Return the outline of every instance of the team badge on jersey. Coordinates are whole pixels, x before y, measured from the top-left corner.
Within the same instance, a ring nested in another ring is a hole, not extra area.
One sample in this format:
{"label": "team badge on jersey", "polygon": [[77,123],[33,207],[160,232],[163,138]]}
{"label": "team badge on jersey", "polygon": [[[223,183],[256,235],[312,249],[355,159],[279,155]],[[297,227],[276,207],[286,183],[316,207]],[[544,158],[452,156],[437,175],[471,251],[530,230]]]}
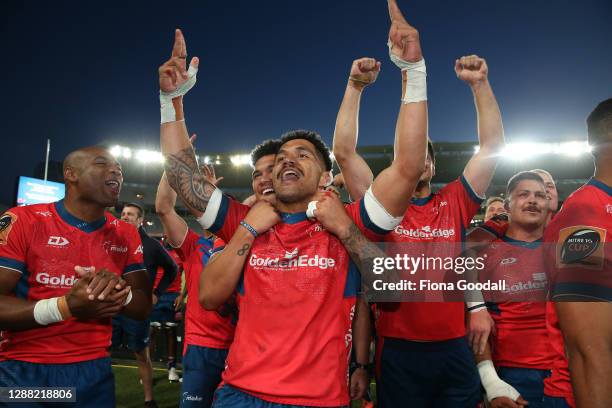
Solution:
{"label": "team badge on jersey", "polygon": [[0,217],[0,245],[7,245],[9,235],[13,225],[17,220],[18,217],[14,214],[10,212],[7,212]]}
{"label": "team badge on jersey", "polygon": [[606,241],[606,230],[600,228],[589,226],[573,226],[560,230],[557,246],[557,264],[558,268],[567,268],[579,266],[590,269],[602,269],[604,262],[604,244]]}

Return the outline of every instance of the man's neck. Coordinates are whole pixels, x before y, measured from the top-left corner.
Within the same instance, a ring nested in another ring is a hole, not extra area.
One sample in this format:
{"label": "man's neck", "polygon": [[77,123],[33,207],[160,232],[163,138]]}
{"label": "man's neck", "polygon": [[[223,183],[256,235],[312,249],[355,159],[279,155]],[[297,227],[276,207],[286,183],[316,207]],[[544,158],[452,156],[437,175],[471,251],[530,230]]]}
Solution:
{"label": "man's neck", "polygon": [[429,181],[423,181],[418,183],[417,187],[413,195],[413,198],[423,198],[427,197],[432,194],[431,193],[431,185]]}
{"label": "man's neck", "polygon": [[602,148],[595,163],[595,171],[594,178],[600,181],[608,186],[612,186],[612,146],[610,147]]}
{"label": "man's neck", "polygon": [[505,235],[515,240],[527,242],[532,242],[542,238],[544,229],[544,225],[531,229],[527,229],[515,223],[511,222],[510,221],[508,229]]}
{"label": "man's neck", "polygon": [[286,213],[295,213],[304,212],[307,210],[308,204],[311,200],[292,203],[286,203],[281,201],[277,199],[276,204],[276,208],[279,212]]}
{"label": "man's neck", "polygon": [[69,194],[68,193],[64,199],[64,206],[69,213],[79,219],[88,222],[92,222],[101,219],[104,215],[105,208],[96,203],[86,201]]}

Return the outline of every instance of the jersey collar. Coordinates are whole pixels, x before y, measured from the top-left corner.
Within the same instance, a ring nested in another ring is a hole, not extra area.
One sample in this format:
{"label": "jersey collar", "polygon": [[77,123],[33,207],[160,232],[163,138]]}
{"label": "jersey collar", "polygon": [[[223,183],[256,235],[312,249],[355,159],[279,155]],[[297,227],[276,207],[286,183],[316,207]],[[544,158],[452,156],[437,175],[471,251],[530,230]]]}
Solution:
{"label": "jersey collar", "polygon": [[300,212],[296,213],[281,213],[281,217],[283,222],[287,224],[294,224],[307,220],[306,212]]}
{"label": "jersey collar", "polygon": [[505,235],[502,238],[503,241],[515,246],[532,249],[538,248],[541,244],[542,242],[542,238],[539,239],[532,242],[523,241],[514,239]]}
{"label": "jersey collar", "polygon": [[591,178],[587,184],[595,187],[603,191],[609,195],[612,196],[612,187],[607,185],[604,183],[600,181],[593,178]]}
{"label": "jersey collar", "polygon": [[92,222],[87,222],[79,219],[68,212],[64,205],[64,200],[61,200],[55,203],[55,208],[57,212],[60,217],[64,221],[70,225],[79,229],[84,232],[88,233],[93,232],[99,229],[106,224],[106,216]]}
{"label": "jersey collar", "polygon": [[412,198],[411,200],[411,204],[418,206],[423,206],[427,204],[433,197],[433,194],[428,195],[430,196],[419,198]]}

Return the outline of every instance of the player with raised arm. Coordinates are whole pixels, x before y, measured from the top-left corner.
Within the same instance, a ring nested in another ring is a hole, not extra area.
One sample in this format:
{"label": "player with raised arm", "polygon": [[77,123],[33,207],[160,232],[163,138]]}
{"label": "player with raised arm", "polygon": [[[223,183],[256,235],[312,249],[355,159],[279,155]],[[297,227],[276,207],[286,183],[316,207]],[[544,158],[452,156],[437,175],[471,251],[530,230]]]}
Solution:
{"label": "player with raised arm", "polygon": [[[252,243],[238,251],[250,252],[239,288],[240,313],[235,340],[230,351],[223,376],[225,384],[216,394],[216,403],[221,405],[232,398],[246,405],[255,405],[263,401],[274,404],[336,406],[348,404],[347,378],[351,320],[359,287],[359,276],[342,242],[351,239],[351,228],[339,230],[308,221],[305,210],[316,208],[315,196],[330,180],[331,162],[327,148],[315,132],[295,131],[285,134],[274,165],[272,181],[277,201],[278,223],[267,231],[259,231],[244,220],[249,208],[233,200],[209,183],[204,182],[188,139],[182,113],[182,95],[193,85],[194,77],[186,70],[184,38],[177,30],[173,58],[160,68],[162,115],[161,142],[169,182],[183,200],[196,210],[204,213],[198,222],[227,241],[235,234],[251,235]],[[413,70],[404,73],[405,98],[400,110],[396,135],[396,157],[392,164],[379,175],[362,200],[346,207],[352,220],[369,235],[379,238],[397,225],[409,202],[424,165],[427,120],[425,75]],[[194,75],[198,60],[192,60],[190,71]],[[419,48],[417,43],[411,42],[405,46]],[[400,33],[398,43],[404,45]],[[424,70],[424,61],[417,68]]]}
{"label": "player with raised arm", "polygon": [[143,262],[141,240],[135,228],[105,212],[105,208],[116,205],[123,180],[121,166],[107,150],[96,147],[88,147],[70,153],[64,161],[63,171],[66,188],[65,198],[55,203],[12,208],[0,217],[0,327],[3,341],[0,345],[0,387],[76,387],[75,404],[84,407],[115,407],[114,380],[108,352],[111,336],[111,317],[119,313],[143,321],[151,311],[151,289]]}
{"label": "player with raised arm", "polygon": [[[213,239],[202,236],[189,229],[186,223],[175,211],[176,193],[168,183],[163,173],[156,196],[156,211],[162,223],[169,244],[174,247],[182,260],[185,273],[185,288],[188,295],[185,313],[185,329],[183,357],[183,380],[181,386],[180,407],[210,407],[214,391],[220,383],[229,347],[234,337],[236,315],[233,305],[227,305],[225,312],[205,311],[198,302],[198,286],[202,269],[207,263],[213,249]],[[208,181],[215,185],[221,179],[216,177],[212,167],[207,167],[202,170]]]}
{"label": "player with raised arm", "polygon": [[612,252],[610,237],[612,230],[612,99],[607,99],[599,104],[587,118],[588,142],[591,147],[595,163],[595,173],[593,178],[569,197],[559,212],[548,225],[545,232],[545,241],[548,246],[546,262],[548,268],[551,299],[555,302],[548,307],[549,340],[555,355],[551,377],[545,380],[545,393],[556,407],[602,408],[609,406],[612,399]]}
{"label": "player with raised arm", "polygon": [[[465,339],[464,305],[457,303],[413,303],[400,303],[396,308],[382,307],[377,324],[381,361],[377,395],[382,406],[418,405],[431,401],[470,405],[479,399],[479,382],[475,365]],[[499,109],[488,80],[488,67],[484,60],[476,56],[467,56],[456,61],[455,70],[458,77],[470,85],[477,109],[480,150],[469,162],[459,180],[451,183],[436,194],[431,194],[430,180],[436,172],[433,145],[429,144],[426,166],[401,226],[386,237],[386,241],[415,243],[446,242],[451,247],[454,242],[461,242],[471,219],[477,211],[495,170],[496,162],[495,154],[504,146],[503,129]],[[356,119],[343,118],[347,115],[356,115],[359,101],[358,83],[350,79],[347,90],[336,126],[334,152],[351,195],[357,199],[365,193],[362,187],[368,179],[370,172],[365,163],[356,158]],[[390,32],[390,57],[401,69],[409,69],[417,60],[404,48],[400,54],[394,37],[399,32],[406,33],[409,42],[418,40],[418,33],[405,19],[394,0],[388,1],[392,26]],[[479,330],[471,330],[472,346],[478,350],[483,349],[491,326],[490,319],[482,303],[470,315],[470,324]],[[459,364],[455,367],[448,367],[450,354]],[[433,370],[442,374],[434,380],[427,374]],[[338,128],[344,124],[352,125],[348,131]]]}

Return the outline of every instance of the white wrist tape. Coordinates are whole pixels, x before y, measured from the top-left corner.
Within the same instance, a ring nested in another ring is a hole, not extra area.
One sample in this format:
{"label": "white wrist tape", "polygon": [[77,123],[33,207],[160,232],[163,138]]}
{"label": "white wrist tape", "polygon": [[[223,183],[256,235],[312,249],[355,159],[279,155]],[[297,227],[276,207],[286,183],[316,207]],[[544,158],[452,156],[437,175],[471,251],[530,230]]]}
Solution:
{"label": "white wrist tape", "polygon": [[318,201],[310,201],[307,208],[306,213],[307,218],[313,220],[311,219],[315,218],[315,210],[317,209],[317,205]]}
{"label": "white wrist tape", "polygon": [[53,323],[60,322],[64,320],[60,312],[58,305],[58,297],[48,299],[44,299],[37,302],[34,307],[34,318],[37,323],[41,325],[47,325]]}
{"label": "white wrist tape", "polygon": [[407,80],[405,92],[402,98],[403,104],[425,101],[427,100],[426,72],[426,66],[424,58],[416,62],[409,62],[402,59],[392,52],[393,43],[389,40],[388,42],[389,54],[391,61],[406,74]]}
{"label": "white wrist tape", "polygon": [[176,114],[172,100],[173,99],[184,95],[195,85],[198,69],[190,65],[188,71],[188,80],[172,92],[166,92],[160,91],[161,122],[162,123],[172,122],[176,121]]}
{"label": "white wrist tape", "polygon": [[124,306],[128,305],[131,301],[133,296],[132,293],[131,288],[128,293],[127,297],[124,303]]}
{"label": "white wrist tape", "polygon": [[498,397],[507,397],[514,401],[516,401],[521,394],[513,387],[499,378],[491,360],[486,360],[481,362],[477,365],[482,384],[487,394],[487,398],[489,402]]}

